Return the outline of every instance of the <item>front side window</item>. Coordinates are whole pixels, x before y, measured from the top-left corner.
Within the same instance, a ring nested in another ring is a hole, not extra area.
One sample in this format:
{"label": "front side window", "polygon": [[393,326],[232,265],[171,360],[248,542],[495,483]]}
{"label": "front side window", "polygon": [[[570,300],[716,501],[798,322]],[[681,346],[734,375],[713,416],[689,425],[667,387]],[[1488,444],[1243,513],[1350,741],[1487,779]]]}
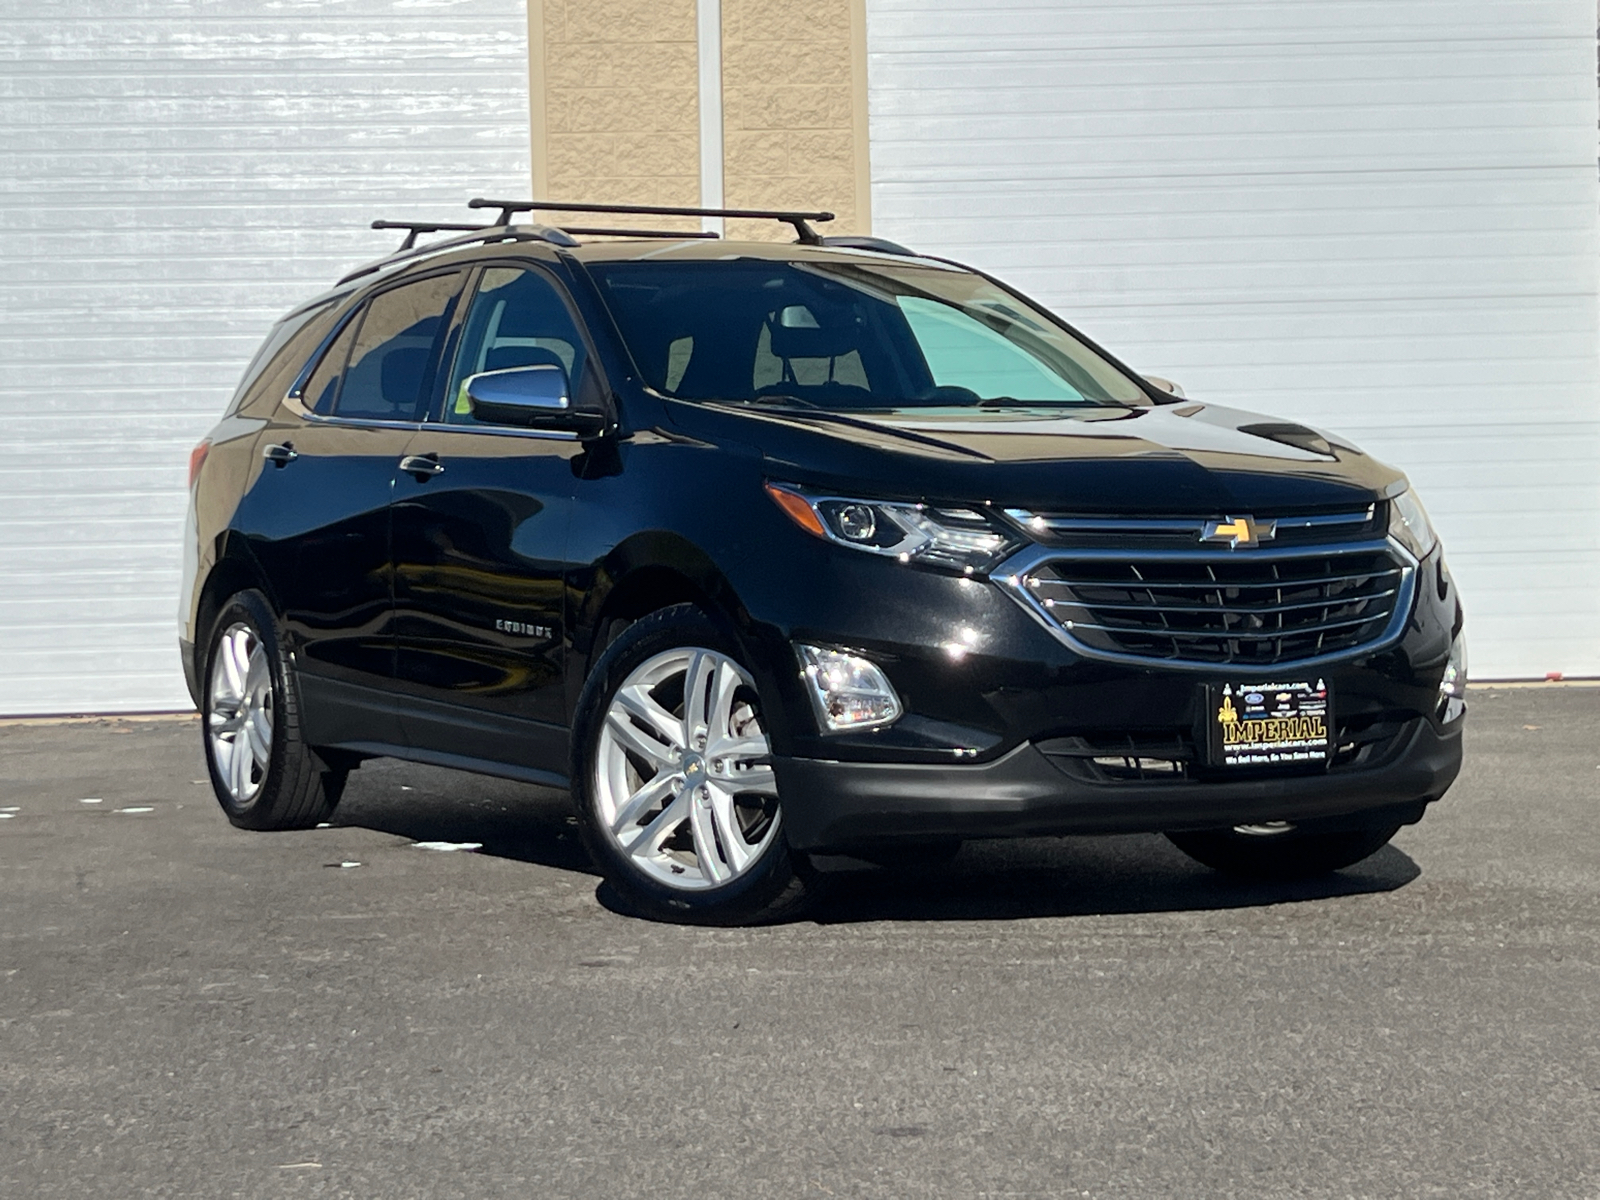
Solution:
{"label": "front side window", "polygon": [[838,410],[914,407],[976,407],[1149,404],[1145,392],[1132,378],[1070,333],[1056,319],[972,272],[932,265],[822,260],[787,262],[737,258],[717,261],[641,261],[592,264],[591,271],[641,372],[652,387],[672,397],[691,400],[756,400],[764,398]]}
{"label": "front side window", "polygon": [[303,394],[305,404],[317,413],[345,418],[409,422],[418,420],[431,390],[435,345],[451,300],[460,282],[459,272],[415,281],[377,294],[346,326],[308,382]]}
{"label": "front side window", "polygon": [[472,375],[527,366],[558,365],[568,374],[568,394],[577,404],[586,364],[585,344],[563,299],[555,286],[536,270],[516,267],[491,267],[484,272],[467,315],[459,351],[446,393],[445,420],[451,423],[471,423],[475,421],[464,384]]}

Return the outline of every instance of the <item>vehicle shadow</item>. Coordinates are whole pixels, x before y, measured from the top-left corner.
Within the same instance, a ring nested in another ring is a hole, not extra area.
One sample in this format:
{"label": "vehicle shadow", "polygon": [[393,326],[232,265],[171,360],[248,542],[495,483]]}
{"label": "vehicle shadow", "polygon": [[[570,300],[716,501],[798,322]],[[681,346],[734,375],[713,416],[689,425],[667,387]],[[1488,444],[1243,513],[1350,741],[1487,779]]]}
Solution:
{"label": "vehicle shadow", "polygon": [[374,760],[353,774],[333,821],[419,841],[482,844],[481,854],[592,876],[598,875],[579,838],[568,795],[563,791],[391,760]]}
{"label": "vehicle shadow", "polygon": [[[1240,880],[1195,863],[1157,834],[971,841],[947,864],[922,868],[840,870],[827,873],[820,900],[800,920],[828,924],[886,921],[991,920],[1235,909],[1393,891],[1420,877],[1420,867],[1392,844],[1351,868],[1311,879],[1283,882]],[[590,876],[598,875],[579,838],[568,797],[561,791],[386,760],[367,764],[353,776],[335,821],[420,841],[478,842],[483,854]],[[611,888],[597,882],[596,899],[611,912],[628,912]]]}
{"label": "vehicle shadow", "polygon": [[1193,862],[1158,834],[969,842],[952,863],[936,868],[850,872],[832,876],[822,901],[807,917],[821,925],[873,921],[990,920],[1235,909],[1393,891],[1421,876],[1420,866],[1392,844],[1346,870],[1297,881],[1260,881],[1237,879]]}

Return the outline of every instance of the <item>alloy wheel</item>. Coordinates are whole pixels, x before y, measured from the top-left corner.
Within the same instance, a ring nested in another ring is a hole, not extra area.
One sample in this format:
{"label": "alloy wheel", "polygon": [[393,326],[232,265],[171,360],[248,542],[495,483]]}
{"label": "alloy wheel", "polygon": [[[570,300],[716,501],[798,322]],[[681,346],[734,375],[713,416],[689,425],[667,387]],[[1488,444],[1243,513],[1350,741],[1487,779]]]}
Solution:
{"label": "alloy wheel", "polygon": [[208,731],[216,772],[235,805],[245,806],[256,798],[267,777],[272,745],[273,693],[270,665],[263,641],[249,625],[241,622],[231,625],[220,637],[213,658],[209,696]]}
{"label": "alloy wheel", "polygon": [[770,743],[760,719],[753,680],[733,659],[709,649],[685,647],[656,654],[633,670],[613,694],[600,732],[594,762],[594,795],[601,826],[628,862],[644,874],[675,889],[696,890],[725,885],[749,872],[777,836],[780,817]]}

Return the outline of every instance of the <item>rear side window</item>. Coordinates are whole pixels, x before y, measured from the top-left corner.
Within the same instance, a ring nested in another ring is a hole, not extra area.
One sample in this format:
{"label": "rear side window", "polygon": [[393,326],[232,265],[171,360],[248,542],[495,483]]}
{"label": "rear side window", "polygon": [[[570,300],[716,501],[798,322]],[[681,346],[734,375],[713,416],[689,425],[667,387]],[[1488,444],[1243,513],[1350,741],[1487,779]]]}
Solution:
{"label": "rear side window", "polygon": [[462,278],[458,272],[401,285],[374,296],[345,324],[302,388],[302,401],[312,412],[354,419],[416,421],[431,392],[436,345],[452,299]]}
{"label": "rear side window", "polygon": [[352,346],[333,412],[340,417],[409,421],[418,419],[430,389],[435,346],[447,309],[461,279],[458,273],[425,279],[380,293],[368,302]]}
{"label": "rear side window", "polygon": [[338,385],[359,321],[359,315],[346,323],[313,372],[302,391],[302,400],[307,408],[322,415],[331,415],[337,394]]}

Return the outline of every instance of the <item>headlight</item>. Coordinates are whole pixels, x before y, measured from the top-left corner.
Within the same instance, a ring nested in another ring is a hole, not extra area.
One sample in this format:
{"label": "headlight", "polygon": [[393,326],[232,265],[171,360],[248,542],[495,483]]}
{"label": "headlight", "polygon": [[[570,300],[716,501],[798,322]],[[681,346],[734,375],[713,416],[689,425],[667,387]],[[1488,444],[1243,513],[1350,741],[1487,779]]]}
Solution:
{"label": "headlight", "polygon": [[972,574],[989,569],[1014,545],[1012,539],[999,531],[986,515],[971,509],[814,495],[792,487],[768,483],[765,489],[778,507],[805,531],[840,545],[905,562],[918,562]]}
{"label": "headlight", "polygon": [[1397,541],[1420,562],[1437,546],[1438,540],[1424,508],[1413,490],[1408,489],[1390,499],[1389,536]]}

